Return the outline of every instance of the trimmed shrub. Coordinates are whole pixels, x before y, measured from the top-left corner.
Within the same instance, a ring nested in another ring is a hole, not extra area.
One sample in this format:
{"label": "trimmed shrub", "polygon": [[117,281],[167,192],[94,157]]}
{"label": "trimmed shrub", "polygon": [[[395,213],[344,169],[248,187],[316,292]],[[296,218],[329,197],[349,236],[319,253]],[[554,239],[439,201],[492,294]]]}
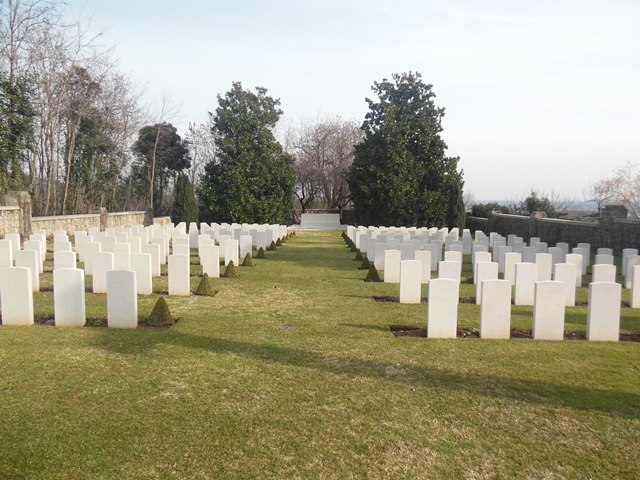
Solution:
{"label": "trimmed shrub", "polygon": [[275,251],[276,249],[276,244],[272,241],[270,245],[267,248],[268,251]]}
{"label": "trimmed shrub", "polygon": [[363,258],[363,261],[360,267],[358,268],[361,270],[367,270],[369,269],[371,265],[366,254],[362,254]]}
{"label": "trimmed shrub", "polygon": [[211,280],[206,272],[202,278],[197,288],[194,293],[195,295],[208,296],[214,296],[219,292],[214,289]]}
{"label": "trimmed shrub", "polygon": [[168,326],[173,325],[175,321],[172,316],[164,297],[159,297],[152,311],[146,321],[147,325],[154,326]]}
{"label": "trimmed shrub", "polygon": [[354,259],[354,261],[358,261],[362,262],[364,259],[362,253],[358,250],[356,250],[356,255]]}
{"label": "trimmed shrub", "polygon": [[375,265],[370,265],[367,275],[365,279],[365,282],[380,282],[382,281],[376,268]]}
{"label": "trimmed shrub", "polygon": [[264,249],[261,247],[257,250],[256,259],[265,259],[266,257],[266,255]]}
{"label": "trimmed shrub", "polygon": [[239,277],[239,274],[235,265],[233,261],[230,261],[226,268],[224,272],[221,276],[225,278],[235,278]]}
{"label": "trimmed shrub", "polygon": [[246,267],[253,267],[256,265],[255,264],[252,257],[250,253],[247,253],[241,265],[241,266]]}
{"label": "trimmed shrub", "polygon": [[277,246],[275,247],[282,246],[282,242],[280,238],[279,237],[276,241],[275,245]]}

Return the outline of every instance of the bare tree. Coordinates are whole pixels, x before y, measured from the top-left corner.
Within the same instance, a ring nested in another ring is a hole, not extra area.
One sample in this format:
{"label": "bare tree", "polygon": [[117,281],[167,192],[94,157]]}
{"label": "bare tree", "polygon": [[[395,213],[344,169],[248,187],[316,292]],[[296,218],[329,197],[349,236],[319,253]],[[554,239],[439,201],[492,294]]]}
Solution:
{"label": "bare tree", "polygon": [[215,137],[212,129],[213,123],[210,117],[208,121],[201,123],[190,123],[188,127],[188,131],[185,137],[189,146],[191,161],[191,166],[188,172],[188,176],[195,189],[199,185],[201,176],[204,172],[204,166],[211,162],[215,163],[217,155],[215,143]]}
{"label": "bare tree", "polygon": [[603,179],[596,181],[589,186],[588,196],[588,200],[595,203],[600,211],[603,206],[609,204],[620,204],[626,206],[633,218],[640,219],[640,171],[637,164],[628,163],[614,171],[612,175]]}
{"label": "bare tree", "polygon": [[314,199],[321,203],[325,208],[336,209],[343,209],[349,202],[349,192],[346,180],[346,175],[353,160],[353,148],[362,138],[362,133],[356,123],[336,118],[324,119],[313,122],[301,121],[297,127],[287,135],[288,139],[286,143],[296,160],[297,182],[296,194],[304,211]]}

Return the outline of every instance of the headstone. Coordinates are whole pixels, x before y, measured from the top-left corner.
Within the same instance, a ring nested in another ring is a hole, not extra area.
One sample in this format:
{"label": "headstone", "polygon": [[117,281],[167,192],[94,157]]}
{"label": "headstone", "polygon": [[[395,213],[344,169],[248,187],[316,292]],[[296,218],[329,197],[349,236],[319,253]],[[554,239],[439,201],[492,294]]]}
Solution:
{"label": "headstone", "polygon": [[557,246],[553,247],[549,247],[547,253],[551,254],[552,256],[552,264],[554,265],[558,263],[564,263],[563,260],[565,256],[565,253],[564,253],[562,248],[561,248]]}
{"label": "headstone", "polygon": [[444,253],[444,261],[454,261],[458,263],[460,269],[462,269],[462,263],[463,259],[462,252],[460,251],[454,250],[450,250]]}
{"label": "headstone", "polygon": [[239,246],[240,254],[239,259],[244,259],[246,255],[252,253],[252,239],[251,235],[241,235],[239,239]]}
{"label": "headstone", "polygon": [[538,274],[538,281],[546,281],[551,280],[552,270],[552,256],[547,253],[536,253],[535,262],[538,266],[537,272]]}
{"label": "headstone", "polygon": [[589,283],[588,307],[587,320],[587,340],[606,341],[619,341],[621,297],[621,285],[617,283],[602,283]]}
{"label": "headstone", "polygon": [[36,240],[29,240],[24,242],[23,246],[23,250],[30,250],[36,252],[36,262],[38,266],[38,274],[43,273],[43,258],[41,246],[40,242]]}
{"label": "headstone", "polygon": [[460,283],[461,275],[460,264],[456,261],[440,261],[438,268],[438,278],[443,279],[452,279]]}
{"label": "headstone", "polygon": [[20,234],[16,233],[6,233],[3,239],[11,241],[12,245],[12,251],[15,252],[19,250],[20,250],[21,242]]}
{"label": "headstone", "polygon": [[137,294],[146,295],[152,294],[152,279],[151,264],[152,260],[150,254],[142,253],[132,254],[130,262],[131,266],[131,270],[135,272],[136,276],[136,284]]}
{"label": "headstone", "polygon": [[514,301],[515,305],[527,305],[529,306],[534,304],[535,289],[535,285],[537,281],[537,263],[516,263],[515,276]]}
{"label": "headstone", "polygon": [[[31,282],[32,268],[17,266],[13,267],[0,268],[0,303],[2,306],[2,324],[6,326],[13,325],[31,325],[34,323],[33,302],[33,288]],[[31,255],[33,259],[36,255]]]}
{"label": "headstone", "polygon": [[265,231],[258,231],[256,237],[256,248],[259,250],[261,247],[265,252],[268,246],[266,243],[266,235]]}
{"label": "headstone", "polygon": [[442,252],[441,247],[442,249],[441,243],[430,243],[425,246],[425,250],[429,251],[431,254],[431,271],[434,272],[438,270],[438,264],[441,260]]}
{"label": "headstone", "polygon": [[53,251],[54,253],[58,251],[72,251],[72,246],[71,242],[67,241],[55,241],[53,245]]}
{"label": "headstone", "polygon": [[614,265],[614,256],[609,254],[596,254],[595,258],[594,265]]}
{"label": "headstone", "polygon": [[599,264],[595,263],[592,268],[592,282],[608,282],[612,283],[616,282],[616,266],[611,264]]}
{"label": "headstone", "polygon": [[[562,252],[562,258],[560,258],[560,261],[554,263],[565,263],[565,256],[570,253],[569,252],[569,244],[565,242],[558,242],[557,244],[556,242],[556,247],[560,248]],[[552,252],[547,252],[550,253]]]}
{"label": "headstone", "polygon": [[145,253],[151,255],[151,269],[152,277],[157,277],[161,276],[160,254],[161,248],[159,244],[147,244],[142,246],[141,253]]}
{"label": "headstone", "polygon": [[[85,291],[85,273],[82,269],[72,268],[55,268],[53,274],[54,308],[55,327],[64,326],[83,327],[86,322]],[[60,253],[71,253],[69,252],[57,252]]]}
{"label": "headstone", "polygon": [[107,273],[107,326],[111,328],[137,328],[138,324],[138,318],[136,276],[135,272],[130,270],[112,270]]}
{"label": "headstone", "polygon": [[54,263],[53,270],[61,269],[76,269],[76,254],[71,251],[55,251],[53,255]]}
{"label": "headstone", "polygon": [[[373,263],[377,270],[384,270],[385,253],[384,253],[387,248],[387,242],[380,242],[376,241],[374,245],[374,254]],[[370,262],[373,259],[369,259]]]}
{"label": "headstone", "polygon": [[473,283],[477,285],[477,264],[483,262],[491,262],[491,253],[487,252],[476,252],[475,258],[473,264],[473,270],[474,278]]}
{"label": "headstone", "polygon": [[609,248],[598,248],[596,252],[597,255],[609,255],[613,256],[614,254],[613,249]]}
{"label": "headstone", "polygon": [[207,274],[211,278],[219,278],[220,274],[220,268],[219,247],[215,245],[211,245],[202,247],[201,252],[201,258],[202,270],[203,274]]}
{"label": "headstone", "polygon": [[480,319],[480,337],[494,339],[510,339],[511,290],[511,281],[495,279],[482,281],[482,293]]}
{"label": "headstone", "polygon": [[505,254],[504,260],[505,264],[504,271],[504,279],[510,282],[512,286],[515,282],[515,274],[516,264],[521,263],[522,259],[522,254],[514,252],[509,252]]}
{"label": "headstone", "polygon": [[7,239],[2,239],[4,240],[0,240],[0,268],[5,268],[13,266],[13,245],[11,241]]}
{"label": "headstone", "polygon": [[564,340],[564,331],[565,309],[566,287],[564,283],[555,281],[543,281],[536,283],[535,290],[535,299],[533,313],[533,329],[532,333],[535,340]]}
{"label": "headstone", "polygon": [[482,285],[483,281],[488,280],[493,280],[498,279],[498,264],[495,262],[480,262],[476,264],[476,293],[475,300],[476,304],[481,304],[482,298]]}
{"label": "headstone", "polygon": [[84,244],[84,269],[86,275],[93,275],[93,270],[91,261],[95,253],[101,252],[101,244],[98,242],[89,241]]}
{"label": "headstone", "polygon": [[459,295],[459,284],[456,280],[444,278],[439,278],[431,281],[429,285],[428,300],[428,310],[427,337],[432,338],[456,338],[457,332],[457,311]]}
{"label": "headstone", "polygon": [[130,259],[131,254],[130,249],[130,243],[116,243],[113,248],[114,262],[114,270],[131,270]]}
{"label": "headstone", "polygon": [[640,265],[640,255],[630,255],[626,257],[626,269],[624,272],[625,278],[624,283],[625,281],[625,288],[631,288],[633,275],[632,274],[634,265]]}
{"label": "headstone", "polygon": [[[188,296],[190,295],[190,268],[189,257],[184,255],[170,255],[168,258],[168,291],[169,295]],[[238,243],[237,240],[230,240],[226,240]]]}
{"label": "headstone", "polygon": [[239,240],[228,238],[230,239],[225,240],[220,251],[224,252],[224,261],[226,267],[232,260],[234,263],[234,265],[239,266]]}
{"label": "headstone", "polygon": [[421,286],[422,264],[419,260],[402,260],[400,263],[400,303],[421,303]]}
{"label": "headstone", "polygon": [[30,282],[33,292],[39,292],[40,290],[38,258],[39,252],[34,250],[21,250],[16,252],[15,251],[14,259],[16,267],[25,267],[30,269],[31,273],[31,277]]}
{"label": "headstone", "polygon": [[587,266],[588,268],[590,258],[589,257],[589,251],[587,248],[583,247],[578,247],[573,249],[572,253],[574,254],[578,254],[582,256],[581,271],[581,275],[586,275],[587,271]]}
{"label": "headstone", "polygon": [[579,254],[572,253],[566,255],[566,263],[572,263],[576,265],[576,271],[574,281],[575,279],[575,287],[581,287],[582,285],[583,259],[584,260],[583,256]]}
{"label": "headstone", "polygon": [[630,297],[630,308],[640,308],[640,265],[635,265],[632,270],[632,283]]}
{"label": "headstone", "polygon": [[188,243],[176,243],[178,244],[173,244],[172,249],[172,254],[175,255],[183,255],[190,256],[190,247]]}
{"label": "headstone", "polygon": [[626,265],[628,255],[629,256],[634,256],[638,255],[638,249],[632,248],[626,248],[622,250],[622,260],[621,271],[622,275],[626,275],[627,270]]}
{"label": "headstone", "polygon": [[384,283],[400,283],[400,270],[401,254],[400,250],[391,249],[393,250],[386,250],[384,260]]}
{"label": "headstone", "polygon": [[156,237],[151,239],[151,244],[155,244],[158,245],[160,250],[160,254],[159,258],[160,260],[160,264],[162,265],[166,264],[167,252],[165,240],[161,238]]}
{"label": "headstone", "polygon": [[535,244],[536,248],[536,252],[539,253],[547,253],[548,247],[548,246],[547,242],[539,242]]}
{"label": "headstone", "polygon": [[415,260],[421,261],[421,283],[425,284],[429,283],[431,275],[431,252],[424,250],[416,250],[414,256],[415,254]]}
{"label": "headstone", "polygon": [[138,254],[142,253],[142,240],[140,237],[136,236],[131,236],[128,241],[128,242],[130,246],[130,251],[132,255],[134,254]]}
{"label": "headstone", "polygon": [[535,246],[525,246],[523,249],[522,258],[522,262],[525,263],[535,263],[535,256],[537,252],[537,250]]}
{"label": "headstone", "polygon": [[92,289],[93,293],[107,293],[107,273],[114,269],[114,254],[110,252],[99,252],[91,255],[90,261],[92,266]]}
{"label": "headstone", "polygon": [[577,267],[575,263],[563,263],[554,265],[553,279],[565,285],[565,306],[575,306],[575,299],[576,291],[575,280],[577,273]]}
{"label": "headstone", "polygon": [[498,249],[498,263],[499,273],[504,273],[505,271],[505,257],[506,253],[512,252],[512,247],[506,246],[499,246]]}

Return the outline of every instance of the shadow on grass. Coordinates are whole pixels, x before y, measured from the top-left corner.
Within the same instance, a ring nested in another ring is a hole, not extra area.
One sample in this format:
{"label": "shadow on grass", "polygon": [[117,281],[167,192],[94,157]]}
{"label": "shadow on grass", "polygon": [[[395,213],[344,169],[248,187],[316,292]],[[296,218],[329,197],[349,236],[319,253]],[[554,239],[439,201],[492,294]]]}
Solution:
{"label": "shadow on grass", "polygon": [[465,374],[440,368],[409,365],[403,366],[409,374],[402,376],[390,376],[386,374],[388,367],[398,368],[397,364],[366,360],[351,357],[330,355],[293,348],[214,337],[167,331],[142,332],[138,330],[133,337],[129,332],[105,329],[100,336],[98,346],[114,353],[137,355],[160,344],[166,344],[224,354],[232,354],[255,360],[312,369],[319,372],[337,373],[355,378],[363,377],[412,385],[427,385],[432,388],[448,389],[469,394],[498,398],[506,398],[538,405],[554,405],[613,414],[634,419],[640,418],[640,394],[524,379],[516,380],[488,374]]}
{"label": "shadow on grass", "polygon": [[362,324],[342,323],[338,323],[337,325],[339,326],[353,328],[371,330],[378,331],[382,331],[387,333],[389,332],[389,328],[385,326],[379,326]]}

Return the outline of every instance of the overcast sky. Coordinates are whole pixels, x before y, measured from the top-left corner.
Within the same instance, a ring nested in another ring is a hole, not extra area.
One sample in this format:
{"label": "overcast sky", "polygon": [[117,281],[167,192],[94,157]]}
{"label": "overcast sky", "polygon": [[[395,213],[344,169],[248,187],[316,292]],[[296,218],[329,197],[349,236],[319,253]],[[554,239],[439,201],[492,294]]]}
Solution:
{"label": "overcast sky", "polygon": [[452,156],[460,156],[465,180],[465,192],[472,192],[476,200],[522,198],[531,188],[581,199],[586,186],[629,162],[640,164],[640,0],[440,0],[320,0],[313,2],[290,0],[107,0],[67,0],[67,17],[90,19],[93,31],[103,31],[105,44],[114,46],[121,68],[145,89],[144,101],[156,104],[165,93],[181,110],[172,121],[182,132],[188,123],[204,121],[217,104],[216,96],[229,90],[233,81],[241,81],[245,88],[266,87],[271,95],[279,99],[287,121],[338,115],[344,119],[363,120],[372,83],[405,71],[420,71],[425,82],[432,83],[438,105],[446,108],[443,134]]}

